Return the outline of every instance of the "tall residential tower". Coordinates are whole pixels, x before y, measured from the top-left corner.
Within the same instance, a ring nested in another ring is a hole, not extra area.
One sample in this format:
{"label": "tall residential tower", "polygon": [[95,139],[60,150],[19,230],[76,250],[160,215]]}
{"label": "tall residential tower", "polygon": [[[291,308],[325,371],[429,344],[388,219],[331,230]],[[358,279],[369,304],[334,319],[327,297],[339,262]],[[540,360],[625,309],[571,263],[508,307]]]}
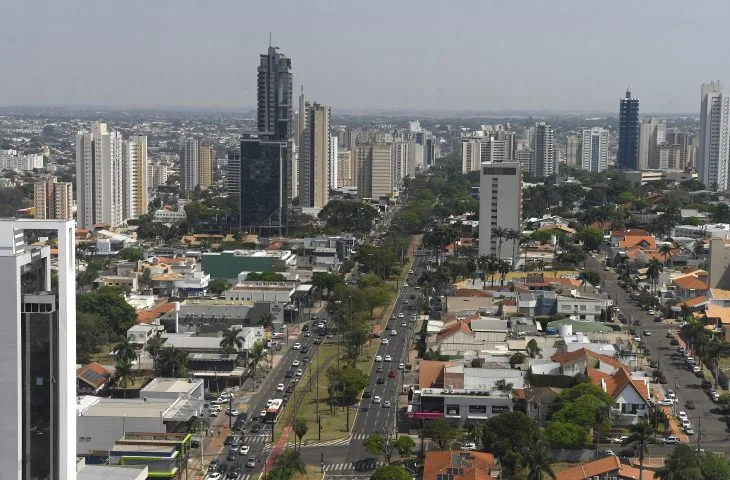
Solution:
{"label": "tall residential tower", "polygon": [[625,98],[620,99],[618,148],[617,163],[618,168],[634,170],[639,169],[639,98],[631,98],[631,92],[627,89]]}
{"label": "tall residential tower", "polygon": [[730,139],[730,96],[724,94],[723,88],[720,82],[712,82],[708,84],[702,84],[701,91],[701,103],[699,145],[696,162],[699,179],[708,188],[715,190],[728,190],[729,182],[728,175],[729,171]]}
{"label": "tall residential tower", "polygon": [[580,148],[581,168],[586,171],[599,172],[606,170],[608,161],[608,145],[609,135],[608,130],[599,127],[595,127],[590,129],[583,129],[581,137]]}

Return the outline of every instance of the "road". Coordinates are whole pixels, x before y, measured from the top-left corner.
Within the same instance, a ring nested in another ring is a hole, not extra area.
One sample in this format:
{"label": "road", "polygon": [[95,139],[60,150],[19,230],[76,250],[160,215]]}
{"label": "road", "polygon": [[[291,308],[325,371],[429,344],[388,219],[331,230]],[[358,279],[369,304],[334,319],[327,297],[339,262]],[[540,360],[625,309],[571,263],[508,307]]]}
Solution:
{"label": "road", "polygon": [[[701,378],[697,378],[687,367],[682,357],[677,351],[677,347],[671,346],[666,335],[669,330],[677,330],[680,326],[674,321],[654,322],[652,317],[645,311],[619,286],[616,273],[612,271],[604,271],[604,265],[595,258],[587,257],[586,268],[599,272],[604,282],[603,290],[611,296],[625,315],[632,320],[639,320],[642,325],[632,327],[640,334],[645,330],[651,331],[651,336],[641,335],[650,353],[650,357],[658,362],[668,381],[664,388],[674,388],[679,399],[677,410],[685,410],[688,414],[696,434],[690,440],[695,444],[699,440],[702,448],[713,451],[730,452],[730,436],[725,423],[716,412],[716,406],[701,387]],[[684,407],[686,400],[692,400],[696,408],[690,411]]]}

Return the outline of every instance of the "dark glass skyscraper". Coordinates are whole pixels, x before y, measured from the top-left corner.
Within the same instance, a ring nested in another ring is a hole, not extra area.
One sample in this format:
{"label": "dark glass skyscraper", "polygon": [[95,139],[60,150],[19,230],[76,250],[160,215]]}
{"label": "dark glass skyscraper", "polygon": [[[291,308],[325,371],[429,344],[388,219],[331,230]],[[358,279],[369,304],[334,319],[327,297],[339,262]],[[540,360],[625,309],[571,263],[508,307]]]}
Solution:
{"label": "dark glass skyscraper", "polygon": [[640,127],[639,116],[639,98],[631,98],[631,93],[628,89],[625,97],[620,100],[618,149],[617,164],[617,168],[636,170],[639,168],[639,131]]}
{"label": "dark glass skyscraper", "polygon": [[260,64],[258,68],[257,99],[257,127],[260,134],[270,140],[286,141],[292,136],[293,122],[292,100],[293,96],[292,86],[293,78],[291,71],[291,59],[278,52],[278,47],[270,47],[266,54],[260,55]]}

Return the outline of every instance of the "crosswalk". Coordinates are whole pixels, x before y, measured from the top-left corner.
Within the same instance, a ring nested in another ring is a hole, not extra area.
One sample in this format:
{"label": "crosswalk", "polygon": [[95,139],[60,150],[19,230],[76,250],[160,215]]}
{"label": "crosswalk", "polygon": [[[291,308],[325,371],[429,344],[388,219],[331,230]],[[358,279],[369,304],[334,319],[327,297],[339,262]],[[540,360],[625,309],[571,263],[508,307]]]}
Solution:
{"label": "crosswalk", "polygon": [[358,433],[356,434],[352,434],[351,437],[352,440],[365,440],[374,434],[370,433]]}
{"label": "crosswalk", "polygon": [[[346,463],[325,464],[323,468],[324,472],[343,472],[355,470],[355,464],[351,462],[344,462]],[[384,462],[377,462],[373,469],[384,465]]]}

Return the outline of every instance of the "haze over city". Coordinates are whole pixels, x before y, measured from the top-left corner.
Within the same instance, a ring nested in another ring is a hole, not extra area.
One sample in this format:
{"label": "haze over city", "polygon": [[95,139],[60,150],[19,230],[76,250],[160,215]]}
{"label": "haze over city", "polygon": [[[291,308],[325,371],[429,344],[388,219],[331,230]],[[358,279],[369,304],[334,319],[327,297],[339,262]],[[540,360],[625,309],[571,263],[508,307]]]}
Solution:
{"label": "haze over city", "polygon": [[8,2],[3,10],[4,25],[0,35],[0,54],[4,67],[0,105],[104,105],[126,107],[197,107],[252,108],[255,101],[255,75],[250,66],[270,41],[292,57],[296,88],[303,84],[308,97],[333,105],[338,111],[371,109],[486,112],[496,110],[615,112],[618,100],[628,85],[641,100],[643,112],[697,113],[701,82],[730,78],[730,65],[717,59],[728,35],[724,22],[730,13],[730,3],[717,1],[703,2],[703,6],[674,0],[661,2],[616,1],[599,3],[574,0],[555,2],[480,2],[450,1],[333,3],[326,1],[233,1],[87,2],[77,1]]}

